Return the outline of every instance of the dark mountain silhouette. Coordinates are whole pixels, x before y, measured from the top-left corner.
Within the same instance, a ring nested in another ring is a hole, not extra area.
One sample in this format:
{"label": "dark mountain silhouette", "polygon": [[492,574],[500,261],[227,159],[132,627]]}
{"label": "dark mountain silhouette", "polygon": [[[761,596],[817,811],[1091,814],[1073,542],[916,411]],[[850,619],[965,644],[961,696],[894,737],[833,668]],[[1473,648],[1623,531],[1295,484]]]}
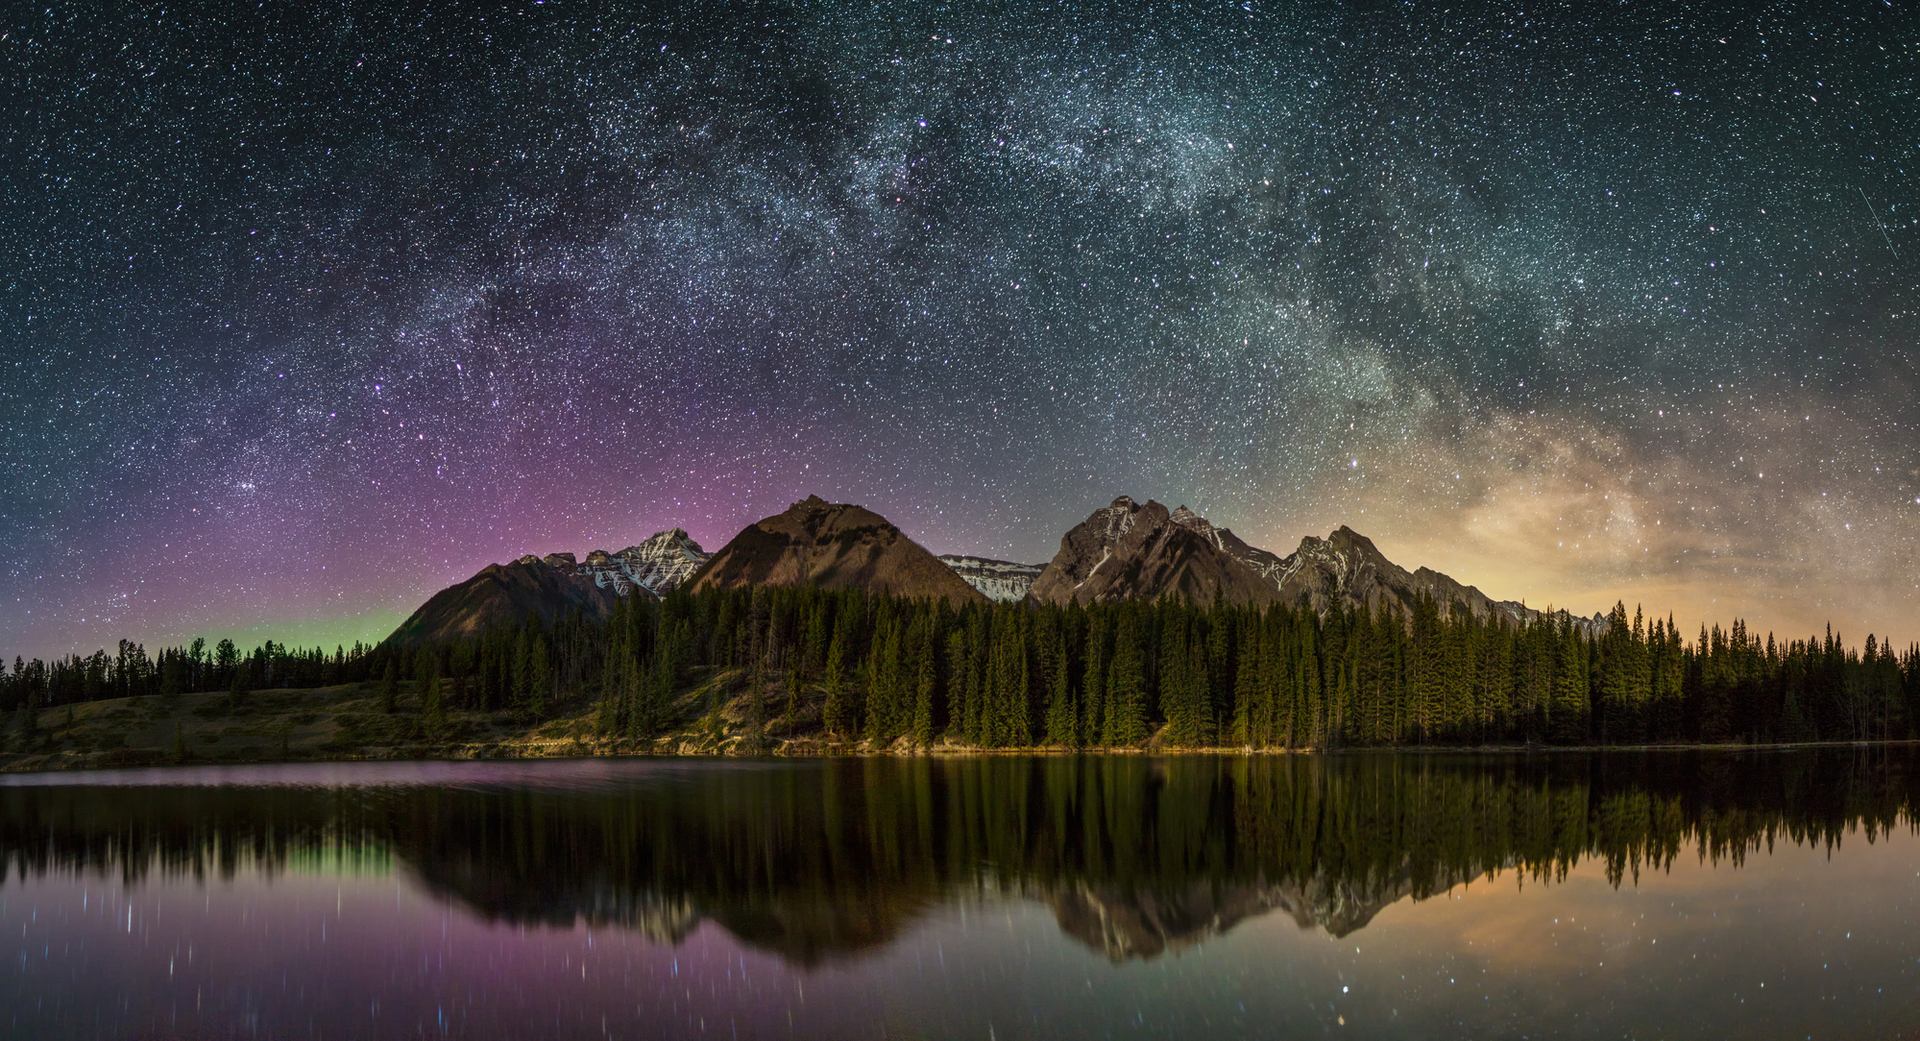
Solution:
{"label": "dark mountain silhouette", "polygon": [[752,524],[716,553],[688,583],[691,590],[759,585],[817,585],[830,588],[860,588],[898,596],[942,599],[956,604],[982,601],[986,598],[955,572],[881,516],[857,505],[829,503],[815,495],[781,513]]}
{"label": "dark mountain silhouette", "polygon": [[529,555],[506,564],[491,564],[466,581],[441,590],[420,607],[387,638],[389,644],[412,644],[470,637],[497,626],[520,624],[534,616],[550,623],[577,609],[592,618],[609,616],[619,596],[611,589],[598,585],[591,574],[583,573],[571,554],[551,554],[543,558]]}

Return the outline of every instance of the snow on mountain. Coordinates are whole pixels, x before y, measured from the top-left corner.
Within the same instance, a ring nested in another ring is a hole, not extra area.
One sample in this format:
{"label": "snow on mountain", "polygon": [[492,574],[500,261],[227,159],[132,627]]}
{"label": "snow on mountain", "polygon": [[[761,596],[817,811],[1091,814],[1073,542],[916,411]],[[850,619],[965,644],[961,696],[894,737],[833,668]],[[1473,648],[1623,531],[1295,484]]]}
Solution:
{"label": "snow on mountain", "polygon": [[[584,563],[576,565],[577,572],[592,578],[596,585],[607,588],[624,597],[639,588],[656,597],[663,597],[690,578],[710,557],[683,529],[676,528],[653,535],[637,545],[612,553],[601,550],[590,551]],[[571,554],[555,554],[566,558],[571,562]]]}
{"label": "snow on mountain", "polygon": [[1012,602],[1024,599],[1033,583],[1044,568],[1042,564],[1026,564],[965,555],[946,554],[937,557],[971,586],[992,600],[1002,602]]}

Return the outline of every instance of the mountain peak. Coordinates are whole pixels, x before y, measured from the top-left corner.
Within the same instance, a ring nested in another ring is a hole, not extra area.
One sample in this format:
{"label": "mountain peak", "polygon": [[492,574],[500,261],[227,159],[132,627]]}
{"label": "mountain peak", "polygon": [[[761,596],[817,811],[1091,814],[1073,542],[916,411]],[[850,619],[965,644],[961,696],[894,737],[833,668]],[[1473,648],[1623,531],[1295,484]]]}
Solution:
{"label": "mountain peak", "polygon": [[656,532],[640,543],[614,553],[596,550],[588,554],[578,570],[592,578],[596,585],[612,589],[617,595],[626,596],[639,589],[656,597],[662,597],[684,583],[710,556],[680,527]]}
{"label": "mountain peak", "polygon": [[[521,624],[531,617],[550,624],[575,611],[600,619],[610,615],[617,595],[601,587],[572,563],[572,555],[551,554],[547,559],[528,553],[508,565],[490,564],[465,581],[441,590],[419,607],[388,638],[389,644],[406,645],[469,638],[496,627]],[[564,566],[553,561],[564,556]]]}
{"label": "mountain peak", "polygon": [[1327,541],[1337,547],[1350,548],[1372,556],[1380,556],[1378,549],[1370,539],[1343,524],[1330,534]]}
{"label": "mountain peak", "polygon": [[900,596],[946,600],[956,604],[981,601],[984,595],[884,518],[858,505],[829,503],[817,496],[810,496],[783,513],[763,519],[747,527],[709,560],[690,583],[693,590],[759,585],[815,585],[831,588],[860,588]]}
{"label": "mountain peak", "polygon": [[1240,550],[1259,553],[1229,537],[1184,505],[1172,511],[1153,499],[1140,506],[1124,495],[1109,506],[1095,511],[1063,537],[1059,551],[1034,582],[1029,594],[1038,601],[1060,604],[1174,596],[1200,602],[1265,603],[1278,598],[1274,587]]}

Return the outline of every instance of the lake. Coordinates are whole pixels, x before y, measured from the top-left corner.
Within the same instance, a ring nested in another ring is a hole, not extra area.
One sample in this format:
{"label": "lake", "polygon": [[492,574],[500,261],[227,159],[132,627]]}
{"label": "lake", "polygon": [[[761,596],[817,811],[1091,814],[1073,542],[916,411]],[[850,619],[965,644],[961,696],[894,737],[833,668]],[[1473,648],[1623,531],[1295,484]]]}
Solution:
{"label": "lake", "polygon": [[178,769],[0,777],[1,1024],[17,1038],[678,1038],[1725,1037],[1883,1038],[1920,1031],[1920,753],[1905,747],[1782,751],[1440,756],[1145,757],[360,764]]}

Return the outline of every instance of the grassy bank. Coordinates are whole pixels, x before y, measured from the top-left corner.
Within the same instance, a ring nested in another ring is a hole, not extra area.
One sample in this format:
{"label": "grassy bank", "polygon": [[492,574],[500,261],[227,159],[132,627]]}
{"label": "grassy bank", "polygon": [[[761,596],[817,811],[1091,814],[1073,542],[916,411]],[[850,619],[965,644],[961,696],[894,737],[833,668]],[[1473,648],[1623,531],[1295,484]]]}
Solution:
{"label": "grassy bank", "polygon": [[406,683],[391,712],[381,702],[378,684],[370,682],[305,689],[260,690],[236,696],[223,692],[111,699],[41,710],[30,729],[15,721],[0,748],[0,773],[178,764],[437,758],[531,758],[653,754],[815,754],[859,750],[821,739],[817,690],[788,716],[769,697],[757,740],[748,719],[741,675],[722,671],[681,692],[670,714],[682,723],[654,740],[615,739],[601,735],[595,706],[589,702],[563,703],[552,717],[534,723],[514,713],[449,710],[436,722],[421,712],[419,692]]}

